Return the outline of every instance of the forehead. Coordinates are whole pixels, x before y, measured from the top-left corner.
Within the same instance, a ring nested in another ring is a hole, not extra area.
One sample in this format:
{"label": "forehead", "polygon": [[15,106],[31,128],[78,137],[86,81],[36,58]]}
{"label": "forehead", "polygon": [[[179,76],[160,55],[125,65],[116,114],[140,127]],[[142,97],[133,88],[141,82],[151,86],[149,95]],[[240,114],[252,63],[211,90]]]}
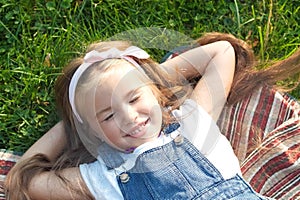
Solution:
{"label": "forehead", "polygon": [[143,69],[138,69],[134,67],[131,63],[125,61],[120,65],[114,66],[109,70],[107,71],[105,76],[98,85],[97,89],[102,90],[121,90],[120,93],[123,90],[133,89],[133,88],[141,86],[146,84],[150,82],[143,71],[140,71]]}
{"label": "forehead", "polygon": [[99,83],[97,87],[97,92],[116,93],[116,94],[120,93],[140,87],[150,82],[147,78],[145,74],[141,71],[137,69],[131,64],[126,61],[125,61],[120,65],[114,66],[109,70],[107,71],[105,75],[99,82]]}
{"label": "forehead", "polygon": [[103,108],[111,105],[113,99],[118,100],[122,98],[131,91],[133,91],[148,84],[150,82],[144,73],[138,70],[130,63],[124,60],[114,64],[107,70],[100,72],[101,74],[98,73],[98,71],[93,72],[93,77],[89,82],[89,86],[85,91],[78,94],[77,103],[79,106],[80,113],[84,116],[89,120],[92,115],[89,114],[97,112],[95,111]]}

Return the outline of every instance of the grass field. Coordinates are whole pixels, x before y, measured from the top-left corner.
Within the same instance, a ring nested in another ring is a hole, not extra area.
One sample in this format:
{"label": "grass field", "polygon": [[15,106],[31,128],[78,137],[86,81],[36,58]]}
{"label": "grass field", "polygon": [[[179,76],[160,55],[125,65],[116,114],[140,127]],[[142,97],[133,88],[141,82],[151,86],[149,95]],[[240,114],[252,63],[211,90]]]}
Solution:
{"label": "grass field", "polygon": [[[108,0],[104,1],[60,0],[55,1],[47,0],[0,0],[0,70],[0,147],[17,151],[23,152],[38,138],[59,120],[55,107],[52,88],[56,78],[67,61],[79,54],[92,41],[104,40],[124,31],[144,27],[158,27],[179,32],[192,38],[196,38],[206,32],[216,31],[229,33],[248,41],[253,47],[258,58],[263,61],[282,59],[294,52],[300,46],[300,0],[264,0],[260,1],[214,0],[207,1],[197,0],[193,1],[175,0],[170,1],[158,0],[126,0],[120,1]],[[300,89],[296,89],[291,94],[300,99]],[[158,59],[166,52],[155,52],[154,57]]]}

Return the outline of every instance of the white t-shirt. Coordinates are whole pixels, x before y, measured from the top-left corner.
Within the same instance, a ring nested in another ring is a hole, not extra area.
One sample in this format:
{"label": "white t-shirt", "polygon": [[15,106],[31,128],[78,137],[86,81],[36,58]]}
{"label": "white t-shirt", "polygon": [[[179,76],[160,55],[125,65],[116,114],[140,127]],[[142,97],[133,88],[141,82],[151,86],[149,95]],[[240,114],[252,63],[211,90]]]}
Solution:
{"label": "white t-shirt", "polygon": [[241,174],[239,163],[228,140],[220,132],[216,124],[207,112],[195,102],[191,99],[187,99],[179,110],[175,110],[172,112],[175,117],[179,119],[180,127],[169,135],[162,134],[158,139],[144,144],[135,149],[133,153],[129,154],[120,153],[120,156],[126,161],[123,165],[113,170],[108,170],[100,155],[95,162],[87,164],[80,165],[80,171],[84,181],[92,194],[94,195],[95,199],[123,199],[123,197],[117,182],[116,176],[122,173],[124,169],[129,170],[134,166],[137,157],[144,152],[153,148],[164,145],[170,142],[179,134],[184,136],[191,141],[191,142],[219,171],[226,180],[233,177],[237,174]]}

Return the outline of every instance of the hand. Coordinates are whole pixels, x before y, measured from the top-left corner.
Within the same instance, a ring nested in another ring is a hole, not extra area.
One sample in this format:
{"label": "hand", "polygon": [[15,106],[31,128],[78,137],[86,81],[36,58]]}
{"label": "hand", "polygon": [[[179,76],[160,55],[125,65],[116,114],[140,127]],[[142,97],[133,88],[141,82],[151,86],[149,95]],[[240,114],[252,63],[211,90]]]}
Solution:
{"label": "hand", "polygon": [[227,99],[231,86],[235,68],[235,53],[233,48],[229,42],[225,41],[219,41],[192,49],[172,59],[166,61],[161,65],[169,72],[179,72],[187,79],[202,75],[202,77],[196,86],[190,98],[194,100],[208,112],[216,122],[220,114]]}

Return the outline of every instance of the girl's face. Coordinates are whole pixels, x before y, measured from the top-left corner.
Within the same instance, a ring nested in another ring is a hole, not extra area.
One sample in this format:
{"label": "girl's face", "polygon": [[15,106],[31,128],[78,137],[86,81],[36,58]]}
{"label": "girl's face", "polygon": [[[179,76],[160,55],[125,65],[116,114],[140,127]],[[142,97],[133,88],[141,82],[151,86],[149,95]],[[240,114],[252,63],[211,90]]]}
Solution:
{"label": "girl's face", "polygon": [[117,149],[125,151],[138,146],[146,142],[151,141],[157,138],[160,132],[162,123],[162,111],[155,94],[151,88],[152,86],[149,81],[145,81],[145,75],[125,60],[121,65],[112,67],[101,81],[95,93],[95,112],[93,115],[96,119],[98,123],[98,132],[103,140]]}

